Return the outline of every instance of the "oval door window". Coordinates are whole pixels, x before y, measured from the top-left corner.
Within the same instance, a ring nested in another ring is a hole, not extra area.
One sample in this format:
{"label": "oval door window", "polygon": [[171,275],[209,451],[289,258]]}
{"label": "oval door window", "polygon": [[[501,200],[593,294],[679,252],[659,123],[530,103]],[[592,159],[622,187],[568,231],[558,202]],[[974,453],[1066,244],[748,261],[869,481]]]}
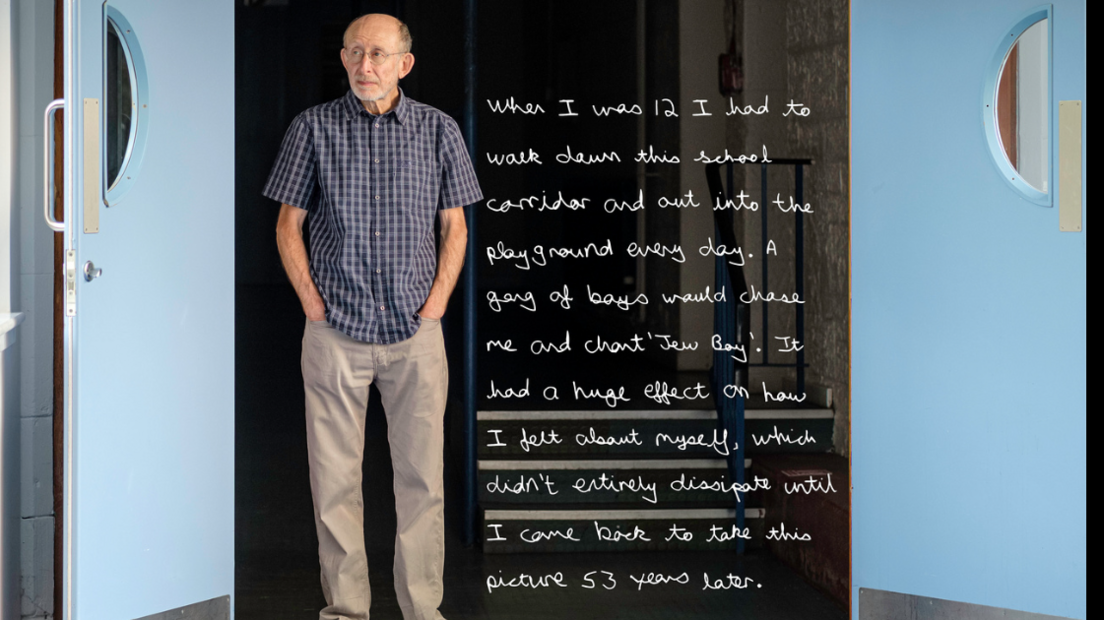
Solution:
{"label": "oval door window", "polygon": [[104,97],[105,101],[103,125],[105,133],[104,174],[105,202],[108,206],[115,205],[136,179],[143,149],[149,107],[145,87],[145,70],[136,36],[127,20],[114,7],[106,6],[104,24]]}
{"label": "oval door window", "polygon": [[1002,40],[990,68],[984,102],[985,125],[993,158],[1003,178],[1024,197],[1037,204],[1047,206],[1051,205],[1050,186],[1051,165],[1050,114],[1050,10],[1049,6],[1032,10],[1018,21]]}

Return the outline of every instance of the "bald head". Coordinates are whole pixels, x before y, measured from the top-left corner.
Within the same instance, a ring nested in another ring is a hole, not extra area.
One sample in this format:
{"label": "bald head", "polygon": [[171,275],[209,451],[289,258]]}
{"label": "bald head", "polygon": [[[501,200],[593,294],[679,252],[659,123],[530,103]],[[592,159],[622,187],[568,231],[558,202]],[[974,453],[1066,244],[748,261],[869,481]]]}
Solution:
{"label": "bald head", "polygon": [[369,14],[354,20],[346,29],[341,56],[343,65],[347,72],[352,92],[361,101],[369,113],[379,115],[385,113],[398,103],[400,96],[398,82],[409,73],[415,63],[414,55],[409,52],[411,43],[409,32],[403,23],[392,16],[380,14]]}
{"label": "bald head", "polygon": [[368,28],[393,28],[397,30],[401,49],[394,51],[410,52],[412,45],[412,37],[406,24],[393,16],[378,14],[367,14],[357,18],[350,23],[343,36],[343,46],[348,47],[356,31]]}

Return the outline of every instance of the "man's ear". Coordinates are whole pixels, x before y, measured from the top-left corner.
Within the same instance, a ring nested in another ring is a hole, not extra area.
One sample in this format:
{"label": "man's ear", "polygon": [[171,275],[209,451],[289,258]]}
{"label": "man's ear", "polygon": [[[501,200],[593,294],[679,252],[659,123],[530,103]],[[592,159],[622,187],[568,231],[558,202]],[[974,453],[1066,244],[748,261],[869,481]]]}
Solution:
{"label": "man's ear", "polygon": [[343,65],[348,71],[349,66],[347,62],[346,50],[343,46],[340,52],[340,57]]}
{"label": "man's ear", "polygon": [[403,57],[401,64],[399,75],[400,79],[405,77],[412,69],[416,60],[412,53],[406,53]]}

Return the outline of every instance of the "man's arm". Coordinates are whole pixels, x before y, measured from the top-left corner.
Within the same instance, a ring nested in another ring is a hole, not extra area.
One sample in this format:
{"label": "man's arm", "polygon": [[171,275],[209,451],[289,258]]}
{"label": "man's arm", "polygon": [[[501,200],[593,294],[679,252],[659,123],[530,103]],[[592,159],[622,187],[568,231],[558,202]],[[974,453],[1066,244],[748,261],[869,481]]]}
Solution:
{"label": "man's arm", "polygon": [[418,313],[424,318],[435,319],[441,318],[445,312],[449,298],[456,284],[464,261],[467,238],[467,230],[463,207],[440,210],[440,221],[441,225],[437,272],[429,296]]}
{"label": "man's arm", "polygon": [[310,275],[308,258],[302,235],[302,226],[308,212],[292,205],[282,204],[277,225],[277,244],[284,268],[300,300],[306,317],[312,321],[325,321],[325,305]]}

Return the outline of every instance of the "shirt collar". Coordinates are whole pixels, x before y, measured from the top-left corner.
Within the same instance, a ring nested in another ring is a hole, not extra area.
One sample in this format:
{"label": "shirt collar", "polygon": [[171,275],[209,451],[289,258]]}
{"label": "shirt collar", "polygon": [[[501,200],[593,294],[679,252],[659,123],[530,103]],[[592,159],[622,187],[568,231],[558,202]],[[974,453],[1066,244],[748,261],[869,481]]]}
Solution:
{"label": "shirt collar", "polygon": [[[350,119],[362,113],[370,115],[364,107],[362,103],[350,89],[343,99],[348,118]],[[395,107],[383,116],[394,113],[396,120],[401,124],[405,124],[410,112],[410,108],[407,98],[400,87],[399,89],[399,101]]]}

